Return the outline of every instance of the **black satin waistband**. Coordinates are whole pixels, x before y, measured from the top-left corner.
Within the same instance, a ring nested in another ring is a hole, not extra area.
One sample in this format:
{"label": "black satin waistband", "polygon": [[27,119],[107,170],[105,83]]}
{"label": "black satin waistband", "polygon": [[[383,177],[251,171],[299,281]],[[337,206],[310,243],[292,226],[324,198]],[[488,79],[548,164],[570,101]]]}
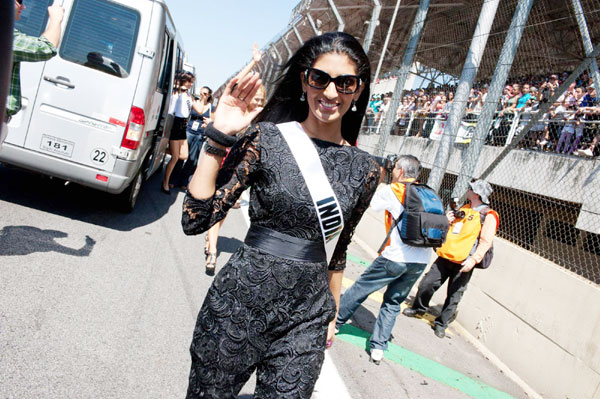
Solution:
{"label": "black satin waistband", "polygon": [[297,261],[318,262],[326,262],[326,254],[322,242],[314,242],[294,237],[260,226],[251,225],[246,237],[244,241],[246,245],[259,249],[272,255],[286,259]]}

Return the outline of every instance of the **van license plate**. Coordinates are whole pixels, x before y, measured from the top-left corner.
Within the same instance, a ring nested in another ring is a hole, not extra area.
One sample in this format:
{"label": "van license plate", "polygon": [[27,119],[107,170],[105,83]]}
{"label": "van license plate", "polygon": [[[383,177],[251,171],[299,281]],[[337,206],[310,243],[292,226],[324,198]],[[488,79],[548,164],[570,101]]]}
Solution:
{"label": "van license plate", "polygon": [[43,134],[42,136],[41,149],[45,151],[53,152],[54,153],[71,158],[74,146],[74,143],[69,141],[57,138],[49,135]]}

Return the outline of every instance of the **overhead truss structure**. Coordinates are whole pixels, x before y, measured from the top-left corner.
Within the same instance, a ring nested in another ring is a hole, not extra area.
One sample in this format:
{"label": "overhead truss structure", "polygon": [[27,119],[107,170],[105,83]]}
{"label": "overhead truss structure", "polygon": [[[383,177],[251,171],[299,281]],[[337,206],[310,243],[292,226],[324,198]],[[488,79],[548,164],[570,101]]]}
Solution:
{"label": "overhead truss structure", "polygon": [[[369,55],[373,73],[382,58],[381,76],[393,74],[400,65],[420,0],[301,0],[293,10],[287,26],[262,49],[265,54],[275,54],[273,62],[261,64],[260,70],[263,76],[274,74],[264,68],[273,68],[284,63],[309,38],[325,32],[342,30],[356,37],[364,46]],[[519,55],[528,61],[513,64],[511,75],[528,75],[571,70],[584,59],[585,53],[572,0],[536,0],[534,7],[535,17],[529,20],[524,35],[528,41],[528,45],[519,47]],[[414,61],[423,68],[418,74],[429,79],[437,73],[447,81],[460,75],[484,0],[431,0],[424,29]],[[501,5],[502,10],[496,14],[482,64],[479,69],[477,80],[491,79],[506,32],[509,28],[517,0],[502,0]],[[600,12],[591,0],[581,0],[584,12],[588,17],[589,36],[592,43],[600,43],[600,23],[596,23],[600,17]],[[390,26],[394,9],[398,5],[399,10],[393,26]],[[382,57],[382,53],[388,32],[391,38]]]}

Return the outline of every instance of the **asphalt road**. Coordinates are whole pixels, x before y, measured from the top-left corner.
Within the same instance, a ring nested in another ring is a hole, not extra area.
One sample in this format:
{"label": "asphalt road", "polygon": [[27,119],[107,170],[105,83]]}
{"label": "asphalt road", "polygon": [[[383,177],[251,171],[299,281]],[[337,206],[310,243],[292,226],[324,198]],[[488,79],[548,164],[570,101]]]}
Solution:
{"label": "asphalt road", "polygon": [[[0,398],[12,399],[45,398],[181,398],[185,396],[189,366],[189,345],[198,310],[212,279],[203,273],[203,236],[187,237],[182,232],[180,222],[183,193],[165,195],[159,191],[159,176],[155,175],[145,184],[134,213],[124,214],[117,211],[110,195],[0,165],[0,345]],[[427,322],[399,317],[394,332],[394,350],[379,366],[369,363],[362,334],[372,328],[379,305],[376,298],[367,300],[348,329],[343,330],[328,354],[352,398],[446,398],[484,397],[491,398],[526,397],[524,392],[463,339],[452,332],[446,340],[440,340],[433,335]],[[233,210],[224,224],[220,240],[218,267],[222,266],[239,245],[245,234],[246,224],[241,210]],[[345,276],[354,281],[372,259],[366,249],[353,243],[348,251],[351,257]],[[249,381],[239,397],[251,398],[253,382]],[[459,375],[433,372],[439,365]],[[332,379],[320,382],[321,386],[334,383]]]}

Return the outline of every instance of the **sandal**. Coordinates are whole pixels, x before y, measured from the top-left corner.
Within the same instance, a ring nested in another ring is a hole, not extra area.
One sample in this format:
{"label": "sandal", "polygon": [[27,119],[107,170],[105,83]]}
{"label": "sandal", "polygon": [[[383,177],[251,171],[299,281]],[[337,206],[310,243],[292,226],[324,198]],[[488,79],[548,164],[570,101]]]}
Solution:
{"label": "sandal", "polygon": [[205,238],[205,240],[204,253],[206,258],[210,253],[210,248],[209,250],[210,244],[209,245],[208,233]]}
{"label": "sandal", "polygon": [[206,274],[210,276],[214,276],[216,267],[217,253],[218,252],[209,252],[208,256],[207,254],[205,269]]}

